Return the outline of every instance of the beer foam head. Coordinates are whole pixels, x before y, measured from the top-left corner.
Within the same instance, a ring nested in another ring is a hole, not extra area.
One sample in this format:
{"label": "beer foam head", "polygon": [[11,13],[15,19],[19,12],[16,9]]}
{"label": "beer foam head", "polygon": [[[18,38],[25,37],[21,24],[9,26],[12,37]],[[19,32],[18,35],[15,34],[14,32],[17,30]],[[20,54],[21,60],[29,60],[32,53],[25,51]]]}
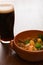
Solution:
{"label": "beer foam head", "polygon": [[0,7],[0,13],[8,13],[14,11],[14,9],[13,5],[9,4],[1,4]]}

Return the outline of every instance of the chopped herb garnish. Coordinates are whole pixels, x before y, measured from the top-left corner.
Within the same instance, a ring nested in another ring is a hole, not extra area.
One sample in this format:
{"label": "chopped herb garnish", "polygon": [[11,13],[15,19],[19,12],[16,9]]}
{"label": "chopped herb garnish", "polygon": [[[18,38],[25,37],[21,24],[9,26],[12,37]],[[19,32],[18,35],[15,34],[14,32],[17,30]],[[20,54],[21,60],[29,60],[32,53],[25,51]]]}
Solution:
{"label": "chopped herb garnish", "polygon": [[31,41],[29,40],[26,40],[24,41],[26,45],[27,44]]}
{"label": "chopped herb garnish", "polygon": [[43,35],[39,34],[38,37],[39,39],[40,37],[43,42]]}
{"label": "chopped herb garnish", "polygon": [[38,50],[39,49],[41,48],[41,44],[40,43],[36,43],[35,46]]}

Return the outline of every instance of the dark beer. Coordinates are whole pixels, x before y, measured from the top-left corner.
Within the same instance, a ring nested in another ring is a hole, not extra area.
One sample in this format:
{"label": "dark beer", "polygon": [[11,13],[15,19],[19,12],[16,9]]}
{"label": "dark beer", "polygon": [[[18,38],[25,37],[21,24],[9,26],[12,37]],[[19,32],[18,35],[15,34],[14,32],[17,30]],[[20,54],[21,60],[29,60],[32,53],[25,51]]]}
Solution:
{"label": "dark beer", "polygon": [[[14,9],[12,8],[10,9],[6,10],[8,9],[4,10],[0,10],[0,32],[1,40],[5,41],[9,41],[13,39],[14,37],[13,31],[14,25]],[[8,4],[8,6],[9,6],[9,5]]]}

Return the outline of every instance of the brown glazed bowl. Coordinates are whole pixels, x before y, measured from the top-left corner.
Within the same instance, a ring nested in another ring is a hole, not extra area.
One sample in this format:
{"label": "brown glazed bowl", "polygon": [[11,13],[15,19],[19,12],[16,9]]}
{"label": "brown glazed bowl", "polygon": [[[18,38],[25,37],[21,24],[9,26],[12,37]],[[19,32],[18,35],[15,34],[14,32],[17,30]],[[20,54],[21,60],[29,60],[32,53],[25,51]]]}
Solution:
{"label": "brown glazed bowl", "polygon": [[22,40],[28,37],[37,37],[37,35],[42,34],[43,36],[43,31],[37,30],[27,30],[29,31],[24,31],[18,34],[14,37],[14,44],[13,48],[20,57],[25,60],[35,62],[35,61],[39,61],[43,60],[43,50],[33,51],[28,51],[21,48],[17,45],[18,41],[18,39],[21,39]]}

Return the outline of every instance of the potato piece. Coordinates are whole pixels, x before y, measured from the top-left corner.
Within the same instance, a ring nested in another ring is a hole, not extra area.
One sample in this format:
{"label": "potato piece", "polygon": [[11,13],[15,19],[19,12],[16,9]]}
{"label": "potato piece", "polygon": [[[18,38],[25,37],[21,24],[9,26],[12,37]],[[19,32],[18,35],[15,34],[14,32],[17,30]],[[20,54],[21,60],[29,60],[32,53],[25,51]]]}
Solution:
{"label": "potato piece", "polygon": [[33,45],[29,46],[28,50],[31,51],[36,51],[37,49],[33,46],[31,46]]}
{"label": "potato piece", "polygon": [[33,51],[33,46],[31,46],[33,45],[29,46],[28,50],[31,51]]}
{"label": "potato piece", "polygon": [[41,43],[42,41],[39,37],[37,40],[38,43]]}
{"label": "potato piece", "polygon": [[30,40],[30,45],[34,46],[35,44],[36,43],[32,40]]}
{"label": "potato piece", "polygon": [[33,50],[36,51],[38,49],[34,47],[33,46]]}

